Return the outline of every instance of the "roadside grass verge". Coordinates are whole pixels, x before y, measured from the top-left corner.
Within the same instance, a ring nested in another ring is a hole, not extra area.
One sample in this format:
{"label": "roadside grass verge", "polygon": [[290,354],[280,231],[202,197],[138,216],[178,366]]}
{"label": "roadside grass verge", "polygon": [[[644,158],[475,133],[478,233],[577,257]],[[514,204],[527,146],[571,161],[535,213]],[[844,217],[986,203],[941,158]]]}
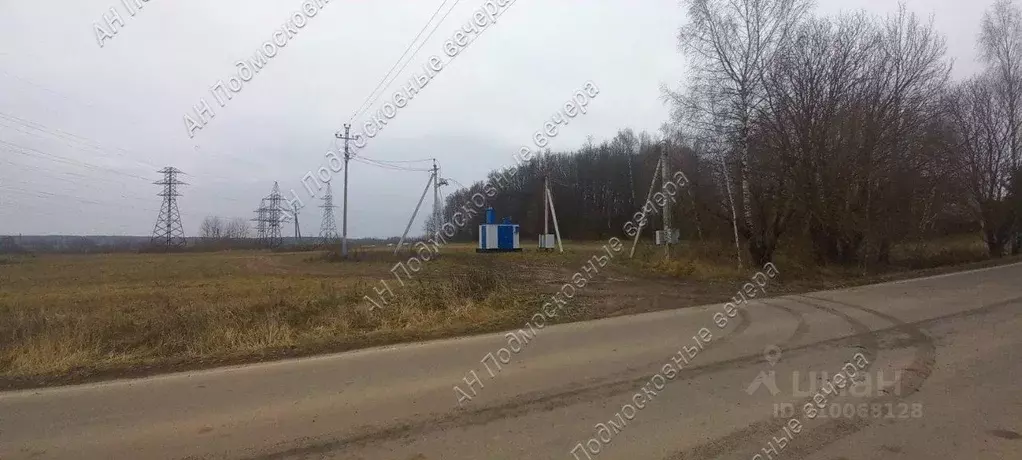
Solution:
{"label": "roadside grass verge", "polygon": [[[396,263],[407,261],[411,253],[407,248],[399,256],[386,247],[356,249],[346,261],[329,251],[292,253],[250,250],[209,253],[6,256],[0,259],[0,389],[23,388],[323,353],[380,345],[520,328],[557,291],[594,256],[604,255],[603,242],[565,242],[565,252],[528,250],[520,253],[475,254],[473,244],[452,244],[412,276],[401,285],[392,271]],[[663,257],[663,248],[641,243],[634,259],[628,259],[629,244],[600,272],[612,277],[593,279],[594,286],[581,290],[559,322],[598,318],[644,309],[667,308],[644,305],[650,292],[684,306],[715,302],[731,294],[759,268],[738,267],[732,245],[703,243],[678,245],[670,261]],[[960,237],[903,245],[892,251],[892,263],[881,270],[865,272],[858,267],[818,267],[802,253],[778,253],[775,263],[782,274],[773,294],[829,289],[957,269],[963,264],[993,265],[1018,259],[987,260],[980,240]],[[383,287],[383,279],[394,294],[382,308],[371,311],[366,296],[376,298]],[[634,306],[623,307],[632,296]]]}

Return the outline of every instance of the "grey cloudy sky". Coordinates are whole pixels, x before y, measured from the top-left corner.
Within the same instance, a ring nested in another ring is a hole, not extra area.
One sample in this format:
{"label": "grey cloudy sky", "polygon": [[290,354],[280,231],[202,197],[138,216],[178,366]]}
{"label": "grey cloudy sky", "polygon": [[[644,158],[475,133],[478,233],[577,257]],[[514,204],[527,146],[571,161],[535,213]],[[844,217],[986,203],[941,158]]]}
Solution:
{"label": "grey cloudy sky", "polygon": [[[302,5],[300,0],[151,0],[132,18],[119,0],[78,0],[28,1],[0,0],[0,234],[150,234],[159,209],[156,169],[171,165],[189,173],[179,204],[186,234],[194,236],[204,215],[248,218],[277,180],[285,191],[295,189],[308,206],[300,216],[304,234],[318,234],[321,211],[301,188],[301,176],[323,165],[334,134],[362,103],[437,7],[442,0],[331,0],[223,109],[213,101],[208,88],[233,73],[236,60],[249,58]],[[657,90],[661,83],[677,84],[684,77],[685,61],[677,51],[676,32],[685,17],[678,0],[519,0],[436,76],[361,153],[368,157],[389,160],[438,158],[445,175],[467,185],[512,162],[511,155],[588,79],[601,89],[585,115],[574,118],[551,143],[553,150],[575,148],[591,134],[598,140],[612,137],[620,127],[655,132],[668,115]],[[350,171],[349,234],[355,237],[400,235],[428,177],[424,172],[393,171],[353,162]],[[975,72],[975,40],[981,15],[993,0],[907,0],[910,11],[933,17],[937,28],[946,35],[957,78]],[[434,55],[443,56],[443,45],[484,0],[463,0],[454,9],[387,92],[391,94]],[[887,0],[822,0],[816,10],[826,14],[859,8],[883,14],[897,7]],[[204,97],[213,107],[216,117],[190,140],[181,117]],[[92,27],[111,6],[120,12],[126,25],[100,49]]]}

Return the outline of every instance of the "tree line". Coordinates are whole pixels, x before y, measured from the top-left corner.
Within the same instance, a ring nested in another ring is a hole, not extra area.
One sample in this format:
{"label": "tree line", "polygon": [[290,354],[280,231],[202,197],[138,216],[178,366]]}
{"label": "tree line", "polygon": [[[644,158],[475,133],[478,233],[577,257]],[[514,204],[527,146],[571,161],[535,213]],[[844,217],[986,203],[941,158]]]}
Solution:
{"label": "tree line", "polygon": [[[543,231],[542,182],[548,175],[563,237],[583,239],[616,237],[644,202],[658,157],[666,149],[670,171],[683,170],[691,184],[673,204],[673,228],[679,228],[683,238],[727,240],[737,231],[742,248],[756,265],[769,262],[782,244],[804,243],[820,263],[857,264],[888,263],[892,247],[899,242],[954,232],[981,231],[991,257],[1019,252],[1022,203],[1019,163],[1022,146],[1022,9],[1010,0],[998,0],[984,15],[976,49],[981,71],[959,82],[952,78],[945,37],[903,5],[885,16],[859,12],[828,16],[817,15],[809,0],[684,0],[689,22],[679,29],[678,42],[689,63],[689,76],[677,87],[660,88],[673,113],[656,134],[620,130],[611,140],[564,152],[549,152],[512,169],[511,180],[489,202],[501,217],[510,216],[522,226],[523,242]],[[482,181],[446,197],[444,215],[447,220],[484,187]],[[454,239],[473,240],[482,215],[459,230]]]}

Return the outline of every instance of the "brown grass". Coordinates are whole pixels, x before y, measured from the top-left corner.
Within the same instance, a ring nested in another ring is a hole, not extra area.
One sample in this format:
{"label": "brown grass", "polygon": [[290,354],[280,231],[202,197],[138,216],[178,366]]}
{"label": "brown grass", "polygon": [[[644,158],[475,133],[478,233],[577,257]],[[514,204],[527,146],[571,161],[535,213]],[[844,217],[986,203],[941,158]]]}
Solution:
{"label": "brown grass", "polygon": [[[390,271],[400,259],[384,249],[360,251],[343,263],[324,253],[276,253],[265,251],[167,254],[48,255],[35,257],[8,257],[0,267],[0,380],[72,380],[142,368],[175,366],[185,363],[244,361],[266,357],[345,349],[375,344],[493,330],[518,325],[538,309],[543,287],[533,285],[532,273],[560,272],[573,255],[531,253],[476,255],[468,245],[450,245],[402,287]],[[366,296],[375,296],[384,279],[396,295],[384,308],[370,312]]]}
{"label": "brown grass", "polygon": [[[540,307],[545,297],[559,288],[594,255],[601,254],[603,242],[566,242],[566,251],[477,255],[470,245],[450,245],[401,288],[390,270],[400,259],[385,248],[359,250],[346,261],[322,252],[283,253],[264,251],[232,251],[216,253],[5,256],[0,265],[0,387],[20,387],[218,364],[348,349],[386,343],[433,338],[518,327]],[[733,289],[733,281],[747,281],[752,269],[736,267],[731,246],[702,244],[677,247],[671,261],[663,260],[661,249],[641,244],[635,260],[626,260],[628,243],[607,269],[627,274],[630,289],[642,289],[642,278],[678,278],[682,286],[707,295],[716,293],[705,286],[721,286],[721,292]],[[895,250],[895,268],[925,268],[984,259],[981,242],[964,239],[906,245]],[[817,267],[794,255],[779,254],[776,262],[786,283],[799,289],[816,289],[866,281],[855,268]],[[559,319],[565,321],[613,315],[613,310],[590,310],[585,307],[597,295],[613,295],[615,284],[589,289],[574,300],[573,313]],[[365,296],[372,296],[385,279],[396,295],[385,308],[370,312]]]}
{"label": "brown grass", "polygon": [[[229,253],[68,256],[46,256],[0,265],[0,377],[50,376],[208,358],[249,355],[276,349],[313,348],[368,339],[371,335],[400,335],[405,332],[452,328],[503,321],[518,315],[519,303],[507,281],[456,261],[437,261],[431,268],[435,275],[417,280],[408,288],[401,290],[389,271],[394,262],[328,264],[306,262],[307,254],[275,254],[254,251]],[[381,279],[387,279],[397,295],[387,308],[370,313],[364,296],[373,294]]]}

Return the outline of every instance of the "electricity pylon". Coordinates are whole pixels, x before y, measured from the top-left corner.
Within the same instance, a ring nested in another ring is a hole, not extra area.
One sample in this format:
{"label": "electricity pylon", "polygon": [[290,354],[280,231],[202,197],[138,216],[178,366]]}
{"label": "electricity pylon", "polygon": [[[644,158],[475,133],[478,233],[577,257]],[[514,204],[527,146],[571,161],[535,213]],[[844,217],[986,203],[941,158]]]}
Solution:
{"label": "electricity pylon", "polygon": [[336,223],[333,210],[337,207],[333,203],[333,199],[331,183],[327,181],[327,188],[325,196],[322,198],[323,202],[319,207],[324,209],[321,224],[320,237],[323,238],[325,243],[329,244],[331,240],[337,239],[338,235]]}
{"label": "electricity pylon", "polygon": [[186,245],[176,197],[181,196],[178,192],[178,186],[187,184],[177,179],[177,175],[183,172],[173,167],[166,167],[158,171],[164,175],[163,180],[154,182],[154,184],[163,186],[163,191],[157,195],[163,197],[160,213],[156,222],[151,239],[151,243],[163,245],[167,247],[178,247]]}

